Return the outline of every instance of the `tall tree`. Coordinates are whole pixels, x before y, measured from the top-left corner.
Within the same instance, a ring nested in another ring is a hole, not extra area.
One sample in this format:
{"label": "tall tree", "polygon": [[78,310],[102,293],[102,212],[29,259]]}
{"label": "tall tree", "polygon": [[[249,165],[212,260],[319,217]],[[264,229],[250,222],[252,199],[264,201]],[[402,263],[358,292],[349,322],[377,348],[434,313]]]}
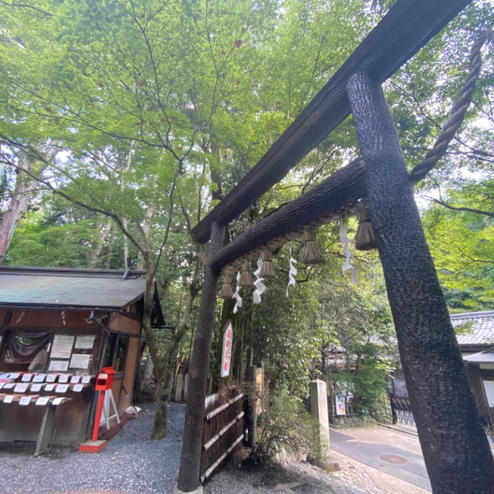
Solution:
{"label": "tall tree", "polygon": [[[227,105],[227,96],[237,78],[241,45],[262,35],[275,4],[266,2],[261,9],[250,2],[232,2],[230,10],[219,4],[162,4],[158,2],[85,3],[71,2],[63,4],[46,0],[36,8],[2,5],[5,16],[5,35],[0,46],[2,65],[2,102],[8,111],[2,123],[2,160],[68,200],[111,219],[138,252],[147,271],[144,311],[144,328],[158,378],[156,419],[153,437],[160,437],[164,433],[166,402],[164,391],[168,362],[163,362],[151,329],[151,310],[154,279],[161,259],[166,256],[170,234],[197,219],[204,208],[205,171],[210,159],[208,146],[213,118],[221,104]],[[191,259],[188,295],[189,300],[172,342],[179,340],[187,325],[199,281],[198,276],[203,257],[198,246],[188,240]],[[40,135],[66,152],[62,160],[57,161],[38,151],[32,140]],[[17,159],[20,151],[33,160],[43,163],[45,170],[37,175]],[[70,191],[64,186],[74,184]]]}

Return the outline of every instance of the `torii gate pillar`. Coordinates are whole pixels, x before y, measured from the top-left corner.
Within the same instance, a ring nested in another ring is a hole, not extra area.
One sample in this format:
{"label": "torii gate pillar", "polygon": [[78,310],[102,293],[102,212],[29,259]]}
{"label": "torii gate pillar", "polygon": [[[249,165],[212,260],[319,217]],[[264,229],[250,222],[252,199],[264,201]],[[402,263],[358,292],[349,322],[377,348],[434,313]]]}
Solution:
{"label": "torii gate pillar", "polygon": [[220,227],[213,222],[211,230],[211,239],[205,268],[198,322],[198,327],[194,337],[192,353],[189,369],[189,389],[186,402],[185,425],[179,473],[176,491],[181,492],[198,492],[200,485],[200,466],[207,381],[209,366],[209,356],[212,330],[214,322],[218,273],[211,268],[209,263],[211,259],[222,246],[224,239],[224,227]]}
{"label": "torii gate pillar", "polygon": [[362,157],[366,164],[367,199],[397,335],[401,360],[424,458],[434,494],[490,493],[494,484],[494,466],[492,456],[468,382],[461,356],[431,256],[427,245],[395,128],[380,86],[365,73],[355,73],[348,81],[347,88]]}

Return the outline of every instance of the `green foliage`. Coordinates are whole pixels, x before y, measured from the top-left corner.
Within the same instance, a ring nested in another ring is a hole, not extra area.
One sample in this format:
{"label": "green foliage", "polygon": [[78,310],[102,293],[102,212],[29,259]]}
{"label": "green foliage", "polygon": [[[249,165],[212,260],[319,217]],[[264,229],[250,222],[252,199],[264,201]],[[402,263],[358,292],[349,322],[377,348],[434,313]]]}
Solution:
{"label": "green foliage", "polygon": [[325,331],[317,311],[317,292],[308,284],[297,286],[297,293],[286,297],[286,289],[285,280],[271,283],[261,305],[255,308],[253,322],[251,328],[251,338],[256,350],[256,359],[264,362],[266,372],[271,380],[278,386],[285,387],[295,396],[302,397],[307,395],[310,376],[310,363],[319,356],[319,349],[323,342]]}
{"label": "green foliage", "polygon": [[[319,369],[327,377],[327,381],[334,386],[337,393],[343,392],[352,396],[351,403],[354,412],[361,416],[369,415],[379,419],[383,415],[382,402],[384,394],[389,386],[389,380],[391,373],[399,361],[394,330],[381,272],[375,265],[361,265],[359,286],[351,285],[344,287],[341,283],[337,284],[338,290],[333,289],[324,299],[324,309],[328,319],[329,330],[323,355],[330,355],[335,351],[344,356],[344,367],[326,364],[324,357]],[[370,261],[367,253],[359,260],[362,264],[364,260]]]}
{"label": "green foliage", "polygon": [[[432,146],[442,127],[467,78],[469,63],[468,55],[474,43],[482,33],[494,30],[494,11],[492,3],[480,0],[472,3],[409,61],[387,84],[387,100],[396,123],[406,162],[410,170],[424,158],[425,151]],[[482,51],[483,64],[466,120],[449,146],[447,153],[425,179],[416,186],[420,190],[454,186],[471,177],[470,173],[479,172],[489,173],[492,166],[492,155],[491,144],[494,139],[492,77],[493,60],[492,53],[492,43],[487,43]]]}
{"label": "green foliage", "polygon": [[[494,250],[494,221],[492,217],[470,211],[452,210],[436,203],[428,209],[424,215],[423,220],[428,240],[441,283],[449,306],[455,311],[485,310],[491,307],[491,303],[494,296],[494,260],[492,254]],[[467,182],[458,190],[449,190],[444,200],[447,204],[457,208],[480,208],[494,212],[493,180],[491,179],[479,185],[473,182]]]}
{"label": "green foliage", "polygon": [[376,418],[382,418],[383,414],[382,405],[382,401],[386,391],[389,387],[390,374],[393,369],[385,359],[367,357],[359,362],[358,369],[350,376],[355,386],[355,393],[352,402],[352,406],[361,416],[370,415]]}
{"label": "green foliage", "polygon": [[316,421],[306,410],[301,400],[289,392],[286,387],[281,386],[270,397],[268,405],[260,418],[260,433],[252,458],[261,464],[270,461],[281,449],[299,454],[309,455],[315,458],[320,457],[318,434],[318,425]]}
{"label": "green foliage", "polygon": [[5,260],[5,264],[16,265],[67,267],[83,268],[88,266],[90,253],[96,240],[96,234],[95,223],[91,220],[82,220],[76,224],[70,223],[59,226],[55,225],[51,226],[43,225],[42,219],[36,211],[24,216],[19,224]]}

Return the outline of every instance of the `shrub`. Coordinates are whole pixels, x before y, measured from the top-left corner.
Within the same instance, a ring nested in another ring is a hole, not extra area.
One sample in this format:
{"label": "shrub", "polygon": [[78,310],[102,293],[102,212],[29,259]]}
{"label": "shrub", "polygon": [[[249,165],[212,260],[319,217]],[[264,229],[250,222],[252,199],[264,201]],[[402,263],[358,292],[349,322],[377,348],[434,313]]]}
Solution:
{"label": "shrub", "polygon": [[316,421],[306,410],[301,399],[289,393],[285,388],[272,395],[267,408],[258,420],[259,430],[258,440],[251,457],[256,461],[263,464],[272,460],[276,454],[282,450],[314,458],[320,457],[318,434],[318,427]]}

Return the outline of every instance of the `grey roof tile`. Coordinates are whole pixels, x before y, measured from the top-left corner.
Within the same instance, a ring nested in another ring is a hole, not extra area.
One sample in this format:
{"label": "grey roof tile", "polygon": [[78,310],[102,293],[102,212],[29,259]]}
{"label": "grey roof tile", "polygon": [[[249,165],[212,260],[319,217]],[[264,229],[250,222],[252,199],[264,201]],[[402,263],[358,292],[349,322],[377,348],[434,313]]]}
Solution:
{"label": "grey roof tile", "polygon": [[82,271],[76,272],[18,272],[7,272],[0,270],[0,307],[25,307],[29,306],[63,308],[71,308],[120,309],[138,299],[145,293],[145,279],[123,279],[121,274],[117,276],[109,276],[108,272],[95,274]]}
{"label": "grey roof tile", "polygon": [[453,326],[456,328],[459,326],[464,325],[471,325],[468,331],[463,334],[457,334],[457,340],[460,346],[475,345],[486,345],[494,343],[494,310],[492,311],[485,311],[456,314],[449,315]]}

